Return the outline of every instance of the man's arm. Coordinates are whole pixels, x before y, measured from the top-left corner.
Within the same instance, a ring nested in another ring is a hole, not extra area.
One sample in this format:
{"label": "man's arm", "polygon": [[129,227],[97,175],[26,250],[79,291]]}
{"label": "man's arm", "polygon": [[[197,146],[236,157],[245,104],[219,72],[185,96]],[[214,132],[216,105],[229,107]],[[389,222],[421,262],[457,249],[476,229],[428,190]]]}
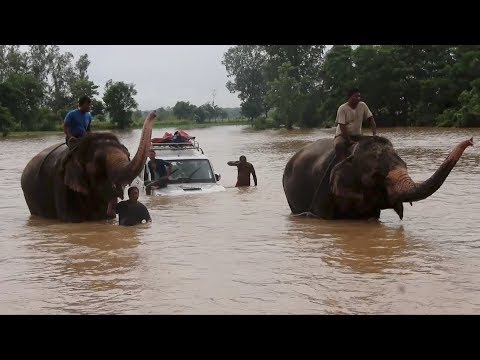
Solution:
{"label": "man's arm", "polygon": [[367,121],[369,121],[371,129],[372,129],[372,133],[375,137],[376,133],[376,123],[374,119],[373,115],[368,106],[368,105],[365,104],[366,109],[365,110],[365,116]]}
{"label": "man's arm", "polygon": [[254,167],[255,166],[251,165],[251,171],[255,186],[257,186],[257,179]]}
{"label": "man's arm", "polygon": [[108,203],[107,212],[107,216],[114,218],[116,217],[116,213],[118,213],[117,206],[117,198],[116,198],[112,200]]}
{"label": "man's arm", "polygon": [[376,133],[376,123],[373,116],[372,116],[367,119],[368,120],[370,121],[370,125],[372,130],[372,133],[375,137]]}
{"label": "man's arm", "polygon": [[91,128],[92,116],[90,115],[89,121],[86,131],[87,133],[91,133]]}
{"label": "man's arm", "polygon": [[346,115],[342,108],[341,107],[337,110],[337,114],[336,123],[339,124],[340,129],[341,133],[341,136],[347,140],[347,142],[351,142],[351,140],[347,130],[346,121]]}
{"label": "man's arm", "polygon": [[240,161],[229,161],[228,160],[227,165],[232,166],[238,166],[239,162]]}
{"label": "man's arm", "polygon": [[345,138],[347,141],[348,142],[352,142],[349,135],[348,136],[347,126],[344,124],[339,124],[341,132],[341,136]]}
{"label": "man's arm", "polygon": [[152,220],[149,213],[148,209],[144,206],[144,220],[147,222],[152,222]]}
{"label": "man's arm", "polygon": [[64,132],[68,138],[72,137],[72,135],[69,130],[69,126],[72,120],[72,116],[70,112],[69,112],[66,116],[64,120]]}
{"label": "man's arm", "polygon": [[167,178],[170,177],[170,176],[172,172],[173,167],[172,164],[167,162]]}

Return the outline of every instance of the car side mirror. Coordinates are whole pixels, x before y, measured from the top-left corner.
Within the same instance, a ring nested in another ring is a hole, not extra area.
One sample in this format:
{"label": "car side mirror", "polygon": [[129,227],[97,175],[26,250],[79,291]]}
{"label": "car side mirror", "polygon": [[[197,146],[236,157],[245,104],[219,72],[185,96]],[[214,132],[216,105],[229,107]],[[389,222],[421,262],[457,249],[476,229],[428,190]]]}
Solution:
{"label": "car side mirror", "polygon": [[215,177],[217,182],[221,179],[221,175],[219,174],[215,174]]}

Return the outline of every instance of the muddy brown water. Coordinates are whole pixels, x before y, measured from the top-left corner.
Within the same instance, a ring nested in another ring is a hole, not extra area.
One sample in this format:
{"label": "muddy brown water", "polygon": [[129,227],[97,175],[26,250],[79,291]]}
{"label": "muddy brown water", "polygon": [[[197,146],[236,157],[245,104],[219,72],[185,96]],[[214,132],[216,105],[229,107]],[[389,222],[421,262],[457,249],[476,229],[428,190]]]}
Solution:
{"label": "muddy brown water", "polygon": [[[130,228],[119,227],[116,221],[76,224],[67,224],[31,217],[21,191],[20,177],[25,164],[41,149],[64,140],[62,135],[30,139],[9,139],[0,141],[1,196],[0,215],[2,220],[0,246],[0,314],[48,314],[307,314],[451,314],[480,312],[480,149],[476,146],[468,148],[440,190],[429,198],[411,207],[406,203],[403,222],[392,210],[384,210],[379,223],[355,221],[326,221],[291,216],[282,188],[281,180],[285,163],[301,146],[319,138],[332,136],[333,129],[302,131],[277,130],[257,132],[238,125],[188,131],[196,136],[227,189],[222,193],[171,198],[150,198],[141,193],[140,199],[149,209],[154,223]],[[379,129],[381,134],[390,138],[403,159],[407,162],[411,176],[418,181],[429,177],[457,143],[472,136],[480,141],[480,129]],[[257,188],[235,189],[236,169],[226,165],[227,161],[236,159],[244,153],[256,168],[259,184]],[[141,130],[117,133],[133,154],[136,149]],[[167,129],[155,129],[154,136],[161,136]]]}

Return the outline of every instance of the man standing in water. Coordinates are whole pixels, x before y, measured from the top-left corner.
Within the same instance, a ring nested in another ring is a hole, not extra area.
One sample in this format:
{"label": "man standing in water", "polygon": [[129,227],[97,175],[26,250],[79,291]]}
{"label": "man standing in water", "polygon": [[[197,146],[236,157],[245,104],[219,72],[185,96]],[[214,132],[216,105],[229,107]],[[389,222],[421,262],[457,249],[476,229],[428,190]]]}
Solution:
{"label": "man standing in water", "polygon": [[235,187],[250,186],[250,173],[253,177],[255,186],[257,186],[257,179],[254,167],[252,164],[246,161],[246,157],[242,155],[239,159],[239,161],[231,161],[227,162],[227,165],[232,166],[237,166],[238,172],[237,182]]}
{"label": "man standing in water", "polygon": [[361,101],[361,96],[359,90],[355,88],[349,91],[347,97],[347,102],[343,104],[338,108],[336,122],[337,126],[334,140],[334,144],[337,160],[337,162],[341,161],[347,157],[347,150],[349,146],[356,142],[362,133],[362,125],[363,121],[368,120],[372,129],[372,132],[375,137],[376,133],[376,124],[372,114],[366,103]]}
{"label": "man standing in water", "polygon": [[137,187],[133,186],[128,189],[129,200],[126,200],[114,205],[112,202],[109,203],[107,211],[107,215],[113,217],[117,214],[119,214],[119,225],[127,226],[131,226],[142,223],[143,221],[150,222],[152,221],[148,211],[144,204],[138,201],[139,191]]}

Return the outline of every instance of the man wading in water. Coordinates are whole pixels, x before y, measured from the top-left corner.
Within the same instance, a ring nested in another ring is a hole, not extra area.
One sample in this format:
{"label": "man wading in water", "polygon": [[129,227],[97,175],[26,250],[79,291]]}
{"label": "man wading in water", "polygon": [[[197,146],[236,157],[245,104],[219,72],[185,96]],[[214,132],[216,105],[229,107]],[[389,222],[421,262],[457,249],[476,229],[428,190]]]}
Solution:
{"label": "man wading in water", "polygon": [[242,155],[239,159],[239,161],[231,161],[227,162],[227,165],[232,166],[237,166],[238,171],[237,182],[235,187],[250,186],[250,175],[252,175],[254,182],[255,186],[257,186],[257,179],[254,167],[252,164],[246,161],[246,157]]}
{"label": "man wading in water", "polygon": [[119,216],[119,225],[127,226],[131,226],[142,223],[143,221],[150,222],[152,221],[149,213],[145,205],[138,201],[139,191],[137,187],[133,186],[128,189],[129,200],[126,200],[114,205],[110,202],[108,206],[107,213],[110,217],[115,217],[118,212]]}

